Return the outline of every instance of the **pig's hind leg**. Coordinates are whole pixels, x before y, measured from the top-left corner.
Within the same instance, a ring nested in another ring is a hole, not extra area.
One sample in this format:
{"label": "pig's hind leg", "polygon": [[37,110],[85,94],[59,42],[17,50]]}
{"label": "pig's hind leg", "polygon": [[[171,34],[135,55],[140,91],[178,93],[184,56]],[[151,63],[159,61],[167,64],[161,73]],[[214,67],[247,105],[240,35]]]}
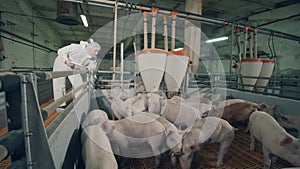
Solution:
{"label": "pig's hind leg", "polygon": [[253,152],[255,151],[255,137],[253,133],[253,132],[249,126],[250,132],[250,137],[251,141],[250,146],[250,151]]}
{"label": "pig's hind leg", "polygon": [[148,142],[150,145],[154,155],[155,155],[156,165],[156,167],[160,167],[161,165],[161,153],[160,149],[161,147],[160,143],[157,142],[157,140],[148,140]]}
{"label": "pig's hind leg", "polygon": [[231,144],[233,139],[229,139],[231,140],[227,140],[220,143],[220,147],[218,152],[217,159],[216,167],[221,167],[221,166],[223,163],[223,159],[225,154],[228,150],[228,148]]}

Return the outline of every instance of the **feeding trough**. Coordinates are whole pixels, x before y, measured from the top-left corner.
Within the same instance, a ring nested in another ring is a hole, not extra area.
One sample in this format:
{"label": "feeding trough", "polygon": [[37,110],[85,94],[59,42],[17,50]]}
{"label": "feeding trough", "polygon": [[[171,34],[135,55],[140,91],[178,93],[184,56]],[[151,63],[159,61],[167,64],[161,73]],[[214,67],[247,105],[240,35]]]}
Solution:
{"label": "feeding trough", "polygon": [[166,64],[167,56],[166,51],[159,49],[145,49],[137,56],[138,64],[138,68],[140,73],[147,92],[153,92],[158,91],[158,89],[162,80],[164,73]]}
{"label": "feeding trough", "polygon": [[180,87],[186,73],[189,61],[189,59],[188,55],[186,51],[170,51],[172,52],[168,52],[167,60],[164,78],[165,83],[168,90],[169,91],[178,91]]}
{"label": "feeding trough", "polygon": [[[164,79],[167,89],[170,92],[175,91],[176,93],[179,89],[186,73],[189,61],[188,53],[187,52],[182,50],[180,51],[174,51],[175,45],[175,37],[176,21],[176,17],[178,13],[174,11],[171,12],[172,22],[172,31],[171,50],[173,51],[168,52],[168,54],[165,72]],[[167,26],[167,18],[168,17],[164,16],[164,32],[165,48],[166,52],[168,49],[167,36],[167,34],[168,36],[166,24]]]}
{"label": "feeding trough", "polygon": [[[259,77],[270,78],[272,75],[275,63],[275,61],[274,60],[262,59],[261,58],[262,63],[263,63]],[[258,79],[256,83],[256,89],[259,91],[263,91],[268,83],[269,81],[269,79]]]}
{"label": "feeding trough", "polygon": [[[263,63],[260,58],[243,58],[245,59],[241,59],[241,65],[240,74],[243,76],[248,76],[259,77]],[[257,78],[248,78],[244,77],[243,79],[242,77],[242,82],[245,86],[244,85],[244,89],[249,90],[253,90],[253,86],[246,86],[249,85],[255,85],[257,81]]]}

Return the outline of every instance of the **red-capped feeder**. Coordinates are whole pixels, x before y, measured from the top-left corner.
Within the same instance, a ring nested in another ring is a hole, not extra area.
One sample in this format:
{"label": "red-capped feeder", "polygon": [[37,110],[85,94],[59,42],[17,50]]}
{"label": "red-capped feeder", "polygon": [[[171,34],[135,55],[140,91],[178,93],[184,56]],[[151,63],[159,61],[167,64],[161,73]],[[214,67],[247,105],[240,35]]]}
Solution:
{"label": "red-capped feeder", "polygon": [[[273,60],[265,59],[261,59],[262,63],[263,63],[259,77],[270,78],[272,75],[275,63],[275,61]],[[269,79],[258,79],[256,83],[256,89],[259,91],[264,91],[265,88],[269,81]],[[263,86],[261,87],[258,86]]]}
{"label": "red-capped feeder", "polygon": [[[248,76],[259,77],[263,63],[260,58],[244,58],[246,59],[241,59],[241,65],[240,74],[243,76]],[[244,85],[255,85],[257,81],[257,78],[242,78],[242,81]],[[244,89],[249,90],[253,90],[254,87],[252,86],[244,86]]]}
{"label": "red-capped feeder", "polygon": [[150,48],[152,49],[146,49],[142,50],[137,56],[137,59],[138,69],[140,73],[147,92],[153,92],[158,91],[161,82],[165,71],[167,56],[167,52],[163,50],[154,48]]}
{"label": "red-capped feeder", "polygon": [[181,50],[183,51],[172,51],[168,52],[167,59],[166,67],[165,71],[164,80],[168,91],[178,91],[180,87],[186,73],[189,61],[188,53],[189,52]]}

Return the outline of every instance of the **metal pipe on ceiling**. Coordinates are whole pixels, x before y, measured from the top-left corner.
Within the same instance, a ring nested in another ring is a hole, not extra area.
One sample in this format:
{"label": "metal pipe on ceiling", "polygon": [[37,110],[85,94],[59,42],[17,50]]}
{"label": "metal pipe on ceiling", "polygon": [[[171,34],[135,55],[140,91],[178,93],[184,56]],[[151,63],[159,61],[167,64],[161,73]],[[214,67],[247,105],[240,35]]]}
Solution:
{"label": "metal pipe on ceiling", "polygon": [[[255,29],[257,26],[242,24],[236,23],[233,21],[217,18],[215,18],[198,14],[183,11],[177,10],[178,14],[178,17],[206,22],[211,23],[218,24],[226,26],[233,25],[239,28],[243,29],[246,27]],[[153,5],[149,5],[138,3],[132,3],[129,6],[127,1],[118,0],[118,6],[126,8],[137,9],[137,11],[151,11],[151,8],[156,7],[154,8],[159,8],[159,13],[166,14],[171,14],[172,10],[173,12],[175,10],[159,6]],[[268,35],[271,34],[274,36],[282,38],[296,41],[300,42],[300,37],[295,35],[290,34],[265,28],[260,28],[256,31],[259,33],[266,34]],[[116,2],[117,1],[103,0],[91,0],[88,2],[83,2],[79,0],[63,0],[66,1],[78,3],[87,3],[87,4],[105,7],[111,6],[112,8]]]}

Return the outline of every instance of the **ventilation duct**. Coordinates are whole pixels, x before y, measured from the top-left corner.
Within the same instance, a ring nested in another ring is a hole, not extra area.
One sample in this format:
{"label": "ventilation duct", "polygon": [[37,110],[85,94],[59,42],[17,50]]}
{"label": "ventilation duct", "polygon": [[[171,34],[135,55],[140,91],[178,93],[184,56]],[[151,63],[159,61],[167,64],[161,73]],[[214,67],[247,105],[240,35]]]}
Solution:
{"label": "ventilation duct", "polygon": [[72,2],[67,2],[62,0],[58,0],[57,3],[57,16],[56,21],[62,24],[69,25],[77,25],[81,23],[78,20],[78,11],[77,4]]}

